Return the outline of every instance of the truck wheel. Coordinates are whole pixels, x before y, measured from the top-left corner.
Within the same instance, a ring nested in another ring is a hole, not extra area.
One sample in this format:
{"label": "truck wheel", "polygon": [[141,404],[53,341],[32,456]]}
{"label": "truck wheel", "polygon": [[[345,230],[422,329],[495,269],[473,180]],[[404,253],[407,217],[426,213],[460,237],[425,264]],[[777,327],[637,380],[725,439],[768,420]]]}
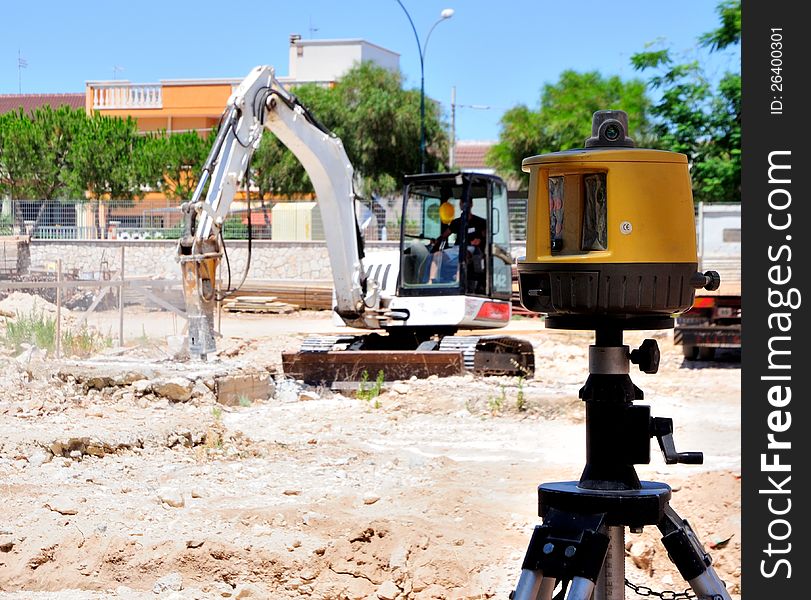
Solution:
{"label": "truck wheel", "polygon": [[714,359],[715,353],[715,347],[700,347],[698,350],[698,359],[704,361],[710,361]]}
{"label": "truck wheel", "polygon": [[698,347],[691,345],[683,345],[682,348],[684,357],[689,360],[696,360],[698,356]]}

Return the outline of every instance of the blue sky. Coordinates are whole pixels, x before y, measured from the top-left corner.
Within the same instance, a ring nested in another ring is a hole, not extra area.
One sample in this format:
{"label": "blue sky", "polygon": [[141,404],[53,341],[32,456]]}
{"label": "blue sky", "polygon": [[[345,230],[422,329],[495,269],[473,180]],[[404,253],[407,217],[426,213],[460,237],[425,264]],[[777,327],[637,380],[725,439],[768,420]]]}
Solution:
{"label": "blue sky", "polygon": [[[318,39],[362,38],[400,54],[400,64],[407,87],[420,87],[419,51],[406,15],[395,0],[298,0],[290,2],[244,0],[238,2],[142,0],[126,3],[97,0],[21,2],[0,0],[3,33],[0,37],[0,93],[18,93],[20,73],[22,93],[83,92],[85,81],[119,79],[143,83],[178,78],[242,77],[258,64],[273,64],[281,75],[287,74],[289,34]],[[459,140],[496,140],[503,111],[520,103],[537,108],[542,85],[556,81],[562,69],[597,70],[605,75],[638,76],[630,66],[630,56],[658,39],[689,58],[704,57],[707,52],[696,48],[696,37],[718,26],[715,0],[683,0],[677,3],[652,0],[581,1],[513,0],[401,0],[413,19],[422,41],[444,8],[454,8],[454,17],[436,26],[425,52],[425,93],[440,102],[449,119],[452,85],[457,89],[456,133]],[[740,52],[729,51],[711,58],[711,75],[738,67]],[[28,64],[18,71],[18,51]]]}

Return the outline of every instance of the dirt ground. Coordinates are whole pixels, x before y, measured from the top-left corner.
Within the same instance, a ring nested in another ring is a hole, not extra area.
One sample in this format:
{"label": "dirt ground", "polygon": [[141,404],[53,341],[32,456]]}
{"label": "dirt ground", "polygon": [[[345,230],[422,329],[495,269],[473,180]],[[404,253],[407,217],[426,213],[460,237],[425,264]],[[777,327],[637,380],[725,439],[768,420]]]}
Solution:
{"label": "dirt ground", "polygon": [[[325,312],[268,316],[237,314],[223,316],[220,359],[202,367],[171,361],[165,335],[177,331],[177,320],[160,313],[146,316],[130,334],[128,348],[85,360],[54,360],[33,351],[0,355],[0,599],[136,599],[281,598],[410,600],[507,598],[519,575],[523,555],[537,517],[537,484],[578,479],[585,460],[583,405],[577,394],[587,375],[588,332],[545,330],[539,318],[514,319],[508,329],[534,343],[537,369],[533,379],[458,377],[385,383],[380,395],[368,400],[282,379],[280,351],[296,349],[305,333],[334,330]],[[685,362],[669,330],[626,334],[632,347],[646,337],[657,338],[663,357],[658,375],[631,374],[655,416],[673,417],[678,451],[704,451],[704,465],[666,465],[654,440],[651,464],[637,467],[641,479],[667,482],[673,489],[671,506],[693,526],[734,598],[740,598],[740,355],[722,353],[714,363]],[[639,534],[626,533],[626,576],[631,582],[658,590],[683,591],[687,586],[666,556],[655,526]],[[272,386],[265,398],[243,399],[231,406],[219,405],[209,383],[215,373],[246,370],[268,373]],[[159,385],[167,376],[186,391]],[[93,370],[108,374],[92,379]]]}

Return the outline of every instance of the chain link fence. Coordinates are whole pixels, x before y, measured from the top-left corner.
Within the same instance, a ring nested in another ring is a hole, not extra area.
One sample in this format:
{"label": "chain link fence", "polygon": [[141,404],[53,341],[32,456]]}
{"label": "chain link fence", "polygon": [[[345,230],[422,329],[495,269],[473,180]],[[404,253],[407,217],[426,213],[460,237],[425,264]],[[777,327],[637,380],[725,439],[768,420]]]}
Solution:
{"label": "chain link fence", "polygon": [[177,338],[178,352],[186,329],[185,309],[180,278],[174,280],[128,277],[123,247],[114,261],[91,277],[63,267],[60,259],[21,275],[0,277],[0,349],[17,357],[23,362],[37,353],[59,358],[68,357],[81,358],[100,353],[116,353],[121,348],[165,346],[167,339]]}
{"label": "chain link fence", "polygon": [[[119,239],[123,240],[178,239],[181,234],[181,212],[177,201],[147,198],[135,201],[64,201],[42,200],[3,200],[0,209],[0,235],[25,235],[32,239],[75,240]],[[274,239],[282,241],[325,240],[323,226],[317,203],[309,200],[293,201],[251,201],[250,210],[244,200],[234,202],[223,229],[224,239]],[[400,197],[378,198],[371,205],[358,204],[358,218],[367,240],[391,239],[399,234]],[[509,202],[511,235],[514,242],[526,240],[526,198],[511,198]]]}

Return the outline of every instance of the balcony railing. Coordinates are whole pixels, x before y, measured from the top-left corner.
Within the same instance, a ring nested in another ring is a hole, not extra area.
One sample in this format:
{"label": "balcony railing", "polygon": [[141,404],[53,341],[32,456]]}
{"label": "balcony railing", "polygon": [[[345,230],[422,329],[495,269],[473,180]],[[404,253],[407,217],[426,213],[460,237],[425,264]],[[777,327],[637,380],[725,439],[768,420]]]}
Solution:
{"label": "balcony railing", "polygon": [[157,109],[162,108],[162,85],[158,83],[154,84],[134,84],[127,82],[116,81],[118,82],[92,82],[88,84],[91,88],[93,108],[98,110],[113,109]]}

